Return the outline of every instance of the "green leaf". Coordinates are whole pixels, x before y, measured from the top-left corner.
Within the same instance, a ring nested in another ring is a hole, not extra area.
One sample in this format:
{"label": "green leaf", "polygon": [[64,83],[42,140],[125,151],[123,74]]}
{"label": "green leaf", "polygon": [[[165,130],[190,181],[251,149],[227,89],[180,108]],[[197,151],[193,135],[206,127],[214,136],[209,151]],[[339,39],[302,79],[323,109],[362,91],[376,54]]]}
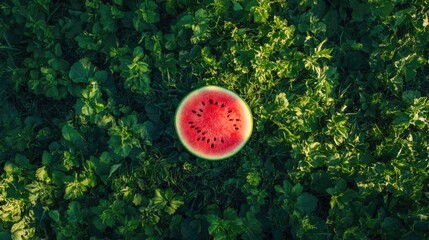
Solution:
{"label": "green leaf", "polygon": [[241,3],[237,3],[239,2],[233,0],[232,3],[233,1],[233,9],[234,11],[238,11],[243,10],[243,7],[239,4]]}
{"label": "green leaf", "polygon": [[159,123],[161,122],[160,117],[160,110],[158,106],[156,106],[153,102],[149,102],[145,104],[145,110],[147,115],[149,119],[155,123]]}
{"label": "green leaf", "polygon": [[106,82],[106,81],[108,77],[108,73],[106,71],[102,70],[100,71],[95,72],[94,78],[96,79],[98,83],[102,83]]}
{"label": "green leaf", "polygon": [[190,15],[183,15],[185,16],[181,17],[177,23],[178,26],[190,26],[193,22],[193,17]]}
{"label": "green leaf", "polygon": [[98,14],[100,15],[100,22],[103,26],[103,30],[104,30],[107,32],[113,33],[115,29],[115,23],[113,19],[111,10],[109,6],[107,5],[102,4],[98,10]]}
{"label": "green leaf", "polygon": [[228,208],[224,210],[223,214],[223,218],[227,220],[233,220],[237,218],[238,217],[237,214],[234,209],[230,208]]}
{"label": "green leaf", "polygon": [[297,183],[292,189],[292,194],[294,194],[296,196],[302,195],[301,194],[303,190],[303,186],[299,183]]}
{"label": "green leaf", "polygon": [[245,230],[242,236],[243,240],[261,239],[263,238],[262,231],[262,224],[257,218],[255,215],[256,213],[253,211],[247,211],[245,220],[244,222]]}
{"label": "green leaf", "polygon": [[313,195],[309,193],[304,193],[298,197],[297,200],[297,207],[301,209],[305,212],[309,214],[315,210],[317,206],[318,199]]}
{"label": "green leaf", "polygon": [[365,12],[369,10],[366,4],[362,3],[361,3],[357,0],[350,0],[350,7],[351,7],[353,11],[352,12],[352,18],[355,20],[364,16]]}
{"label": "green leaf", "polygon": [[390,1],[373,1],[375,2],[375,6],[371,6],[371,10],[372,10],[374,15],[377,15],[382,17],[386,17],[393,11],[394,7],[394,3]]}
{"label": "green leaf", "polygon": [[49,152],[45,150],[44,152],[43,150],[42,159],[42,164],[44,165],[48,165],[50,164],[52,160],[52,156]]}
{"label": "green leaf", "polygon": [[175,35],[173,34],[165,34],[164,36],[165,42],[166,40],[165,44],[165,48],[168,50],[175,50],[177,46],[177,39]]}
{"label": "green leaf", "polygon": [[84,139],[80,133],[72,126],[69,124],[65,124],[62,128],[62,134],[63,138],[67,141],[69,141],[75,144],[82,144],[84,143]]}
{"label": "green leaf", "polygon": [[326,39],[319,43],[319,44],[315,49],[315,56],[313,57],[321,58],[325,58],[329,59],[333,56],[330,55],[334,49],[322,48],[325,43],[326,43],[327,39]]}
{"label": "green leaf", "polygon": [[120,168],[122,164],[121,163],[119,164],[115,164],[111,166],[110,172],[108,177],[110,178],[114,172],[116,172],[119,168],[119,166]]}
{"label": "green leaf", "polygon": [[411,118],[407,115],[409,114],[402,113],[398,115],[394,118],[394,119],[392,123],[395,125],[409,125],[410,123]]}
{"label": "green leaf", "polygon": [[87,189],[85,185],[80,182],[79,183],[76,179],[75,181],[68,183],[65,189],[64,199],[76,199],[83,196]]}
{"label": "green leaf", "polygon": [[85,58],[84,58],[73,64],[70,70],[69,76],[72,81],[76,83],[88,82],[89,77],[93,76],[93,75],[95,71],[95,66],[92,65],[89,59]]}
{"label": "green leaf", "polygon": [[134,19],[135,23],[141,18],[147,23],[151,24],[159,22],[160,18],[158,12],[158,5],[152,0],[145,0],[144,2],[140,4],[139,9],[135,12],[137,12],[137,18]]}
{"label": "green leaf", "polygon": [[53,222],[60,223],[60,214],[58,210],[50,210],[52,211],[48,211],[50,212],[48,213],[50,218],[53,220],[55,221]]}
{"label": "green leaf", "polygon": [[93,114],[94,112],[93,108],[88,104],[86,102],[81,108],[81,113],[84,115],[89,116]]}
{"label": "green leaf", "polygon": [[58,57],[60,57],[62,54],[61,44],[59,43],[57,43],[54,48],[54,54]]}
{"label": "green leaf", "polygon": [[420,91],[416,90],[407,90],[402,93],[402,101],[403,101],[408,104],[413,104],[414,100],[414,99],[422,97],[421,96]]}
{"label": "green leaf", "polygon": [[161,127],[160,126],[156,124],[151,121],[145,121],[143,124],[143,125],[146,130],[148,135],[149,135],[150,139],[155,141],[159,139],[161,137],[162,133],[163,132]]}
{"label": "green leaf", "polygon": [[68,208],[66,212],[67,216],[67,220],[69,221],[69,224],[80,223],[86,222],[84,220],[84,216],[82,208],[80,203],[76,201],[72,201],[71,203],[70,201]]}
{"label": "green leaf", "polygon": [[50,182],[49,173],[47,171],[46,166],[42,166],[44,167],[41,167],[36,170],[36,174],[35,175],[38,180],[43,181],[48,183]]}
{"label": "green leaf", "polygon": [[50,88],[49,86],[45,92],[45,95],[48,97],[54,98],[58,98],[59,94],[58,90],[56,86],[50,86]]}
{"label": "green leaf", "polygon": [[63,187],[65,183],[66,180],[69,180],[70,177],[65,174],[64,172],[56,170],[53,170],[52,173],[52,181],[55,185]]}
{"label": "green leaf", "polygon": [[391,217],[385,217],[382,224],[382,228],[386,229],[390,229],[392,230],[396,229],[400,229],[402,224],[400,222],[397,218]]}
{"label": "green leaf", "polygon": [[286,194],[286,192],[283,188],[283,187],[279,185],[275,185],[275,187],[274,187],[276,192],[284,194]]}
{"label": "green leaf", "polygon": [[23,168],[26,168],[30,166],[30,162],[28,158],[25,156],[19,153],[15,155],[15,163],[19,166]]}
{"label": "green leaf", "polygon": [[335,188],[338,192],[342,192],[346,190],[347,186],[347,182],[343,179],[339,179],[335,186]]}
{"label": "green leaf", "polygon": [[12,239],[11,234],[8,232],[0,232],[0,239],[8,240]]}
{"label": "green leaf", "polygon": [[181,231],[182,239],[193,239],[200,234],[202,228],[202,224],[200,220],[192,220],[189,218],[188,218],[184,220],[181,225]]}

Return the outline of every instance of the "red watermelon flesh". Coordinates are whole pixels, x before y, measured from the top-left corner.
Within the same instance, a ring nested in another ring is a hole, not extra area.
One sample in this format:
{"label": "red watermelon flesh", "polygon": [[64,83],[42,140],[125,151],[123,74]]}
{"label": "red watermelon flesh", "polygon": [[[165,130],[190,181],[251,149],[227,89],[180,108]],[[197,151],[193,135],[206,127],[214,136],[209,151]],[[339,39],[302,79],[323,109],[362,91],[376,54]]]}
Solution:
{"label": "red watermelon flesh", "polygon": [[189,151],[200,157],[208,159],[222,159],[231,156],[240,150],[245,144],[250,136],[252,129],[252,117],[248,106],[238,95],[228,90],[219,87],[209,86],[194,91],[184,98],[178,108],[176,115],[176,129],[182,142]]}

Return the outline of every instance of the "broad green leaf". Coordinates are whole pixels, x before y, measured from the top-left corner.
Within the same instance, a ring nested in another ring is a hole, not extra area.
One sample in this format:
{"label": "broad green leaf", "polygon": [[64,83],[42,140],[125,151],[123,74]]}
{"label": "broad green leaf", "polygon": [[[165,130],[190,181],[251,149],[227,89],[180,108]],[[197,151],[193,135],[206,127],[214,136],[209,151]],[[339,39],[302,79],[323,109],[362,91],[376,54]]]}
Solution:
{"label": "broad green leaf", "polygon": [[161,122],[160,117],[160,111],[159,107],[157,107],[153,102],[149,102],[145,104],[145,110],[147,115],[149,119],[155,123],[159,123]]}
{"label": "broad green leaf", "polygon": [[73,64],[70,70],[69,76],[72,81],[76,83],[88,82],[89,77],[93,76],[93,75],[95,71],[95,66],[93,66],[89,59],[85,58],[84,58]]}
{"label": "broad green leaf", "polygon": [[59,94],[58,90],[56,86],[50,86],[50,88],[49,86],[45,92],[46,96],[49,97],[54,98],[58,98]]}
{"label": "broad green leaf", "polygon": [[200,233],[202,228],[202,224],[200,220],[195,220],[197,219],[191,220],[191,218],[186,218],[183,222],[182,220],[181,229],[181,234],[184,240],[185,239],[192,239],[196,237]]}
{"label": "broad green leaf", "polygon": [[115,164],[111,166],[109,176],[108,175],[109,179],[119,168],[120,166],[121,168],[122,164]]}
{"label": "broad green leaf", "polygon": [[113,18],[112,15],[111,9],[109,5],[106,5],[102,4],[98,10],[98,12],[100,16],[100,22],[103,26],[103,30],[104,30],[107,32],[113,33],[115,29],[115,23]]}
{"label": "broad green leaf", "polygon": [[49,210],[49,214],[48,212],[50,218],[53,220],[55,221],[53,222],[60,223],[61,219],[60,221],[60,214],[58,210],[51,210],[50,212]]}
{"label": "broad green leaf", "polygon": [[41,167],[36,170],[36,174],[35,175],[38,180],[43,181],[49,183],[50,183],[51,180],[50,179],[49,174],[46,168],[46,166],[42,166],[44,167]]}
{"label": "broad green leaf", "polygon": [[233,220],[237,218],[238,217],[236,211],[235,213],[234,209],[230,208],[228,208],[224,210],[223,214],[223,218],[227,220]]}
{"label": "broad green leaf", "polygon": [[91,222],[95,227],[98,230],[102,232],[108,227],[99,216],[94,217],[91,221]]}
{"label": "broad green leaf", "polygon": [[[140,25],[136,23],[142,20],[139,19],[142,18],[145,22],[150,24],[157,23],[160,19],[158,11],[158,5],[152,0],[144,0],[144,2],[140,4],[139,8],[136,12],[137,14],[136,18],[134,18],[135,23],[134,21],[135,26],[136,26]],[[138,27],[136,28],[139,29]]]}
{"label": "broad green leaf", "polygon": [[414,99],[422,97],[420,91],[416,90],[407,90],[402,93],[402,99],[405,103],[409,104],[413,104],[414,100]]}
{"label": "broad green leaf", "polygon": [[79,181],[79,180],[76,174],[73,181],[71,181],[66,184],[64,199],[77,199],[83,196],[86,191],[88,190],[87,187],[87,186],[84,181]]}
{"label": "broad green leaf", "polygon": [[93,109],[89,104],[85,103],[82,107],[81,110],[82,114],[88,116],[92,115],[93,113],[94,115],[94,111]]}
{"label": "broad green leaf", "polygon": [[261,221],[259,221],[255,215],[256,213],[252,211],[247,211],[246,213],[246,217],[244,222],[245,230],[242,236],[243,240],[261,239],[263,238],[262,227],[263,225]]}
{"label": "broad green leaf", "polygon": [[54,48],[54,52],[57,57],[60,57],[62,55],[62,51],[61,44],[59,43],[57,43]]}
{"label": "broad green leaf", "polygon": [[72,224],[77,223],[83,223],[84,221],[84,217],[82,208],[81,204],[77,201],[71,201],[66,212],[67,216],[67,220]]}
{"label": "broad green leaf", "polygon": [[100,71],[96,71],[94,77],[97,81],[99,83],[103,83],[107,80],[108,76],[108,73],[106,71],[102,70]]}
{"label": "broad green leaf", "polygon": [[182,26],[190,26],[193,22],[193,17],[190,15],[183,15],[185,16],[181,17],[177,23],[177,25]]}
{"label": "broad green leaf", "polygon": [[382,224],[382,228],[387,229],[396,229],[401,228],[401,224],[399,220],[397,218],[391,217],[385,217]]}
{"label": "broad green leaf", "polygon": [[347,182],[343,179],[339,179],[336,184],[335,187],[335,188],[338,192],[342,192],[346,190],[347,184]]}
{"label": "broad green leaf", "polygon": [[0,234],[0,239],[4,239],[7,240],[12,239],[10,232],[5,232],[1,231]]}
{"label": "broad green leaf", "polygon": [[238,11],[243,10],[243,7],[239,4],[241,3],[237,3],[239,2],[233,0],[232,3],[233,1],[233,9],[234,11]]}
{"label": "broad green leaf", "polygon": [[14,160],[16,164],[23,168],[26,168],[30,166],[30,162],[28,158],[25,156],[19,153],[15,155],[15,159]]}
{"label": "broad green leaf", "polygon": [[315,210],[317,206],[318,199],[313,195],[305,192],[297,198],[297,207],[301,209],[305,212],[309,214]]}
{"label": "broad green leaf", "polygon": [[409,125],[410,123],[411,118],[407,115],[409,114],[402,113],[398,115],[394,118],[394,119],[392,123],[395,125]]}
{"label": "broad green leaf", "polygon": [[175,35],[173,34],[165,34],[164,36],[165,42],[166,40],[165,46],[167,50],[175,50],[177,46],[177,40]]}
{"label": "broad green leaf", "polygon": [[283,187],[279,185],[275,185],[275,191],[279,193],[286,194],[286,192],[283,188]]}
{"label": "broad green leaf", "polygon": [[82,144],[84,143],[84,139],[80,133],[72,126],[69,124],[65,124],[62,128],[62,135],[65,140],[77,144]]}
{"label": "broad green leaf", "polygon": [[[156,124],[151,121],[145,121],[143,124],[144,127],[147,132],[148,136],[149,134],[150,140],[148,141],[152,140],[155,141],[159,139],[161,136],[163,132],[161,127],[160,126]],[[148,142],[148,144],[152,144],[149,142]]]}
{"label": "broad green leaf", "polygon": [[42,157],[42,161],[43,165],[48,165],[50,164],[52,160],[52,156],[49,152],[45,150],[46,151],[43,151]]}
{"label": "broad green leaf", "polygon": [[301,194],[303,190],[303,186],[299,183],[297,183],[292,189],[292,194],[294,194],[296,196],[302,195]]}
{"label": "broad green leaf", "polygon": [[375,6],[371,6],[371,9],[374,15],[377,15],[382,17],[386,17],[393,11],[394,7],[394,3],[390,1],[375,1]]}

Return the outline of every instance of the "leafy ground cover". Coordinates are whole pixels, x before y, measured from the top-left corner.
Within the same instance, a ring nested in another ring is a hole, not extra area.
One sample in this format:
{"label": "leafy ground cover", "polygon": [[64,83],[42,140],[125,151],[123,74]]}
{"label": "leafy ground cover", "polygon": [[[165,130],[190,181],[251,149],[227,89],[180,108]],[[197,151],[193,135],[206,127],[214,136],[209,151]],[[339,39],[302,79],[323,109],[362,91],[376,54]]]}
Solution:
{"label": "leafy ground cover", "polygon": [[[85,0],[56,1],[52,0],[3,0],[0,6],[0,239],[325,239],[429,239],[429,98],[429,2],[425,0],[314,1],[310,0],[137,0]],[[254,116],[254,133],[246,147],[234,157],[224,161],[208,161],[195,158],[181,146],[174,129],[173,119],[176,106],[182,97],[194,88],[210,84],[233,89],[249,103]]]}

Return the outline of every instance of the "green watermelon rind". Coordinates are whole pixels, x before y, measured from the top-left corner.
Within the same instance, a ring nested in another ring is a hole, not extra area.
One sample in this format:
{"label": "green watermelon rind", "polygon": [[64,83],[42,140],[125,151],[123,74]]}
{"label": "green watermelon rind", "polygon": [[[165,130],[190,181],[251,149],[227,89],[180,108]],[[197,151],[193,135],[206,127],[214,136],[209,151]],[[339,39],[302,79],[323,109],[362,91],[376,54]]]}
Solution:
{"label": "green watermelon rind", "polygon": [[[175,115],[175,126],[176,132],[180,141],[185,148],[194,155],[200,158],[208,160],[223,160],[227,158],[231,157],[240,151],[246,144],[250,138],[253,130],[253,118],[250,107],[248,105],[239,95],[232,91],[218,86],[209,85],[209,86],[200,87],[194,90],[184,97],[180,102],[176,110]],[[234,97],[239,100],[242,105],[247,108],[246,114],[248,113],[247,119],[249,119],[249,127],[247,130],[248,134],[244,137],[242,143],[238,146],[232,151],[231,151],[226,154],[220,156],[213,156],[195,151],[193,148],[182,139],[179,126],[179,121],[178,114],[182,108],[183,104],[189,99],[201,92],[201,91],[212,89],[220,90],[227,93],[232,95]]]}

